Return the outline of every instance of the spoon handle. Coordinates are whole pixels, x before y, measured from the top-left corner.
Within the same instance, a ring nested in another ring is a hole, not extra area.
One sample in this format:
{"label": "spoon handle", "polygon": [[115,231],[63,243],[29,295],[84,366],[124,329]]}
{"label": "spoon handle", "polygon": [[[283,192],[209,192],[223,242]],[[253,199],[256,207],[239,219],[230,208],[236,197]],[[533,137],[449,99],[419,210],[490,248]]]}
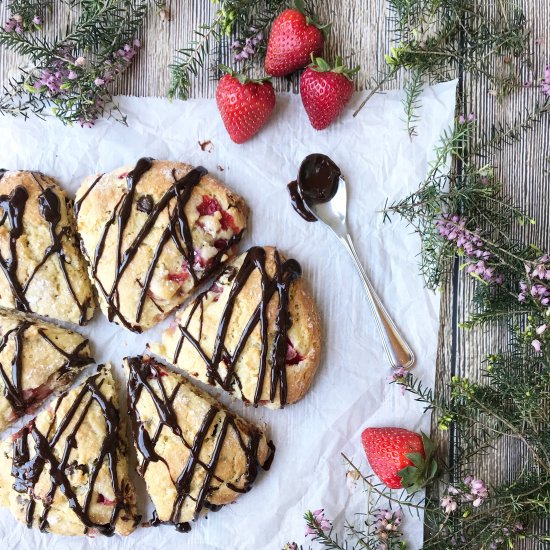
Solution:
{"label": "spoon handle", "polygon": [[399,331],[382,303],[362,265],[356,252],[351,236],[346,231],[345,235],[339,236],[339,239],[353,259],[361,277],[367,296],[370,307],[377,325],[379,334],[390,365],[395,368],[409,368],[413,366],[415,359],[413,352]]}

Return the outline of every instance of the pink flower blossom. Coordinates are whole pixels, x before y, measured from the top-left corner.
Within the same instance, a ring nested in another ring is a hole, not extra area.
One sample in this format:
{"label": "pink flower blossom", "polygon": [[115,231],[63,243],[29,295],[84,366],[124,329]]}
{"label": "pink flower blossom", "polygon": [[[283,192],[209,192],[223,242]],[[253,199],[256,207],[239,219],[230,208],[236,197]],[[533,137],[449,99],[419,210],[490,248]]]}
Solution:
{"label": "pink flower blossom", "polygon": [[403,396],[407,390],[404,385],[399,383],[405,382],[407,377],[409,376],[409,372],[405,367],[401,367],[394,370],[393,374],[387,377],[387,380],[391,383],[396,383],[400,385],[400,391]]}
{"label": "pink flower blossom", "polygon": [[542,347],[540,340],[536,339],[535,338],[532,342],[532,345],[536,352],[540,352]]}
{"label": "pink flower blossom", "polygon": [[[239,62],[240,61],[251,58],[255,55],[256,49],[258,45],[262,39],[262,33],[258,33],[248,38],[243,42],[242,40],[238,40],[234,41],[231,47],[237,52],[235,55],[235,61]],[[256,29],[250,29],[253,31]]]}
{"label": "pink flower blossom", "polygon": [[444,510],[446,514],[450,514],[456,510],[458,505],[457,504],[457,503],[452,496],[446,495],[441,500],[441,506]]}
{"label": "pink flower blossom", "polygon": [[324,509],[318,509],[312,512],[314,526],[307,526],[305,534],[306,536],[310,535],[314,535],[315,539],[316,530],[314,528],[315,526],[319,529],[326,533],[330,532],[332,528],[332,523],[325,517],[324,513]]}
{"label": "pink flower blossom", "polygon": [[463,502],[470,502],[475,507],[479,507],[488,496],[488,490],[484,481],[469,475],[463,479],[463,483],[457,487],[449,486],[446,493],[440,501],[441,506],[444,510],[446,514],[450,514],[457,510],[459,500]]}
{"label": "pink flower blossom", "polygon": [[550,65],[548,65],[545,70],[545,73],[542,82],[541,88],[544,94],[550,96]]}
{"label": "pink flower blossom", "polygon": [[485,249],[485,244],[478,233],[466,228],[467,222],[465,218],[455,214],[442,216],[436,223],[439,234],[447,240],[453,242],[460,251],[468,258],[469,262],[466,268],[467,273],[474,275],[489,283],[502,284],[504,280],[502,275],[495,272],[495,268],[487,264],[493,257],[491,253]]}
{"label": "pink flower blossom", "polygon": [[42,18],[40,16],[36,15],[35,15],[32,21],[34,24],[38,26],[42,24]]}

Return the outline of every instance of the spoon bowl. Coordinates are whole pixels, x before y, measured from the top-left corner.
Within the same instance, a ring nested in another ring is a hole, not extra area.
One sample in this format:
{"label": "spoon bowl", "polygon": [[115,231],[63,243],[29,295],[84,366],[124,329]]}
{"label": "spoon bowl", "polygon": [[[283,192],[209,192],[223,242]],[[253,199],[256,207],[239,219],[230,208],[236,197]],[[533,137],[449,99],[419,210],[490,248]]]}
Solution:
{"label": "spoon bowl", "polygon": [[347,189],[346,182],[343,176],[338,177],[338,184],[336,192],[331,200],[323,203],[317,202],[309,202],[304,198],[304,203],[317,220],[328,225],[338,235],[342,234],[342,230],[345,230],[347,221]]}
{"label": "spoon bowl", "polygon": [[306,207],[315,218],[329,227],[351,256],[360,275],[379,334],[390,365],[394,368],[411,368],[415,361],[414,354],[392,320],[372,284],[357,254],[347,226],[347,187],[346,182],[338,166],[328,157],[324,155],[315,154],[307,157],[301,164],[297,180],[298,191]]}

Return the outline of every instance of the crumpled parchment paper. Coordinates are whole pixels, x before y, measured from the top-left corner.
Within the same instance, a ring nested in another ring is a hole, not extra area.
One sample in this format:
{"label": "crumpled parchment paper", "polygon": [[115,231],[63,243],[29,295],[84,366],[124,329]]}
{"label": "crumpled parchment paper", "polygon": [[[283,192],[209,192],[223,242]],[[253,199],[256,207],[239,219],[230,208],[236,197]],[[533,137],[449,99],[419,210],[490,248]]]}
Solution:
{"label": "crumpled parchment paper", "polygon": [[[417,188],[427,171],[441,132],[453,124],[456,81],[425,88],[416,136],[409,140],[403,120],[402,91],[376,95],[354,120],[350,115],[362,98],[357,93],[343,117],[326,131],[316,132],[310,126],[298,96],[280,95],[270,123],[253,139],[240,147],[229,140],[212,99],[170,103],[164,99],[119,97],[123,112],[128,113],[128,128],[111,121],[100,121],[94,129],[68,128],[54,120],[0,118],[0,167],[39,170],[57,178],[72,196],[86,174],[110,170],[144,156],[180,160],[208,168],[212,174],[244,196],[251,208],[251,225],[240,250],[254,244],[275,244],[288,255],[298,259],[318,301],[324,324],[324,346],[322,362],[310,392],[301,402],[278,411],[246,408],[238,401],[222,397],[234,411],[252,420],[265,423],[278,449],[271,470],[260,475],[250,493],[241,496],[236,503],[194,523],[190,534],[180,534],[168,526],[138,530],[128,538],[67,538],[41,534],[17,523],[7,509],[0,509],[0,548],[12,550],[66,549],[129,550],[192,548],[197,550],[278,549],[291,540],[305,545],[303,512],[323,507],[340,532],[346,519],[353,521],[355,512],[365,511],[366,495],[345,477],[347,471],[340,453],[344,452],[365,472],[369,472],[359,437],[365,426],[400,426],[415,430],[429,430],[429,417],[422,414],[422,407],[386,380],[390,373],[359,278],[345,252],[322,224],[304,222],[291,208],[285,185],[295,177],[300,161],[311,152],[328,153],[342,169],[349,183],[349,223],[360,256],[386,306],[417,355],[415,371],[427,385],[433,384],[438,330],[439,296],[426,290],[418,273],[419,240],[402,220],[384,223],[380,212],[387,200],[399,199]],[[122,382],[121,359],[127,355],[145,352],[145,343],[159,337],[160,327],[138,336],[109,323],[98,311],[93,322],[82,330],[91,338],[97,362],[113,361]],[[403,525],[412,549],[421,547],[422,519],[405,514]],[[138,479],[141,509],[148,518],[152,509]]]}

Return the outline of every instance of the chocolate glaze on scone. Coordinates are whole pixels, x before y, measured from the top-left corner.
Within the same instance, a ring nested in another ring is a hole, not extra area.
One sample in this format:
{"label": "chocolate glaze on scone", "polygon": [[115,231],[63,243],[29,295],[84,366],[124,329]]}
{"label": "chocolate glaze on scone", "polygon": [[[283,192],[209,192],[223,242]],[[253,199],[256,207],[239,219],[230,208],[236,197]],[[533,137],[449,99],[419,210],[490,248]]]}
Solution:
{"label": "chocolate glaze on scone", "polygon": [[138,472],[145,480],[149,494],[156,508],[153,523],[173,523],[179,531],[190,530],[189,522],[208,510],[216,511],[250,489],[260,468],[268,469],[273,457],[274,447],[262,430],[230,412],[212,397],[201,391],[181,376],[169,371],[149,357],[134,357],[125,359],[124,365],[128,378],[128,404],[132,422],[135,446],[138,454]]}
{"label": "chocolate glaze on scone", "polygon": [[19,521],[44,532],[66,535],[131,534],[140,519],[136,514],[134,490],[129,480],[126,453],[125,426],[119,415],[117,393],[110,367],[101,367],[98,373],[88,378],[84,384],[61,396],[17,434],[3,441],[0,450],[0,505],[7,506]]}
{"label": "chocolate glaze on scone", "polygon": [[93,362],[87,339],[75,332],[10,311],[0,308],[0,431],[21,416],[31,412],[54,391],[64,391],[83,367]]}
{"label": "chocolate glaze on scone", "polygon": [[253,247],[246,253],[233,260],[209,289],[201,294],[189,305],[176,313],[176,322],[163,333],[162,342],[149,345],[152,351],[201,381],[219,386],[248,403],[276,408],[299,401],[310,387],[320,359],[321,327],[318,311],[311,294],[302,278],[300,265],[294,260],[287,260],[273,247]]}
{"label": "chocolate glaze on scone", "polygon": [[30,312],[83,325],[92,317],[95,306],[91,284],[87,276],[86,264],[80,253],[75,234],[75,225],[71,203],[53,179],[38,172],[24,171],[0,171],[0,306],[16,309],[23,312]]}
{"label": "chocolate glaze on scone", "polygon": [[91,176],[85,180],[78,191],[76,205],[78,229],[82,239],[83,250],[89,262],[90,274],[98,292],[101,308],[109,319],[137,332],[151,327],[161,320],[185,300],[196,285],[207,276],[221,263],[233,255],[233,247],[239,241],[247,221],[248,210],[243,200],[209,176],[203,167],[193,168],[187,164],[143,158],[134,166],[125,166],[107,174]]}

